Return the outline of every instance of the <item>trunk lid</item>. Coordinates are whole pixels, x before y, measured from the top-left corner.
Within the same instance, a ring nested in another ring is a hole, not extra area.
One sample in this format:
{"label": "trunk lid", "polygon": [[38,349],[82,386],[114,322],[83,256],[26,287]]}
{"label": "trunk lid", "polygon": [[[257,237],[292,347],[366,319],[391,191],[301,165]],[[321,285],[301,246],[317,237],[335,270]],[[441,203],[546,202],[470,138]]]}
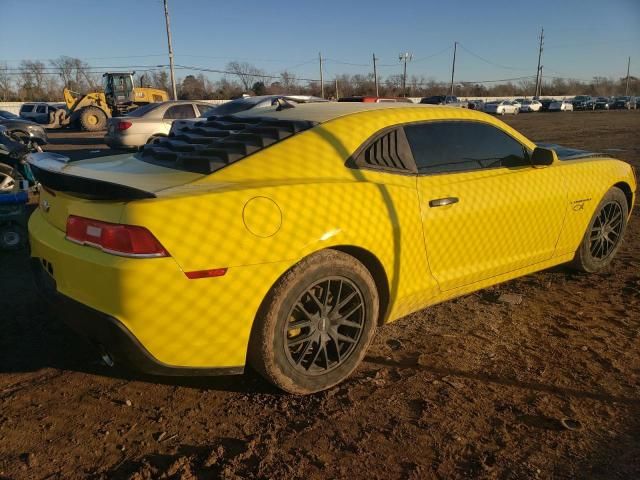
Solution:
{"label": "trunk lid", "polygon": [[77,197],[95,200],[119,200],[123,201],[156,197],[163,190],[183,185],[202,178],[203,174],[172,169],[142,161],[130,154],[118,155],[93,159],[70,162],[68,157],[50,152],[29,154],[28,161],[36,177],[41,184],[51,190],[63,192]]}
{"label": "trunk lid", "polygon": [[42,185],[39,208],[47,221],[59,230],[65,231],[68,215],[75,215],[115,223],[119,222],[124,206],[128,201],[156,198],[161,191],[186,184],[203,177],[203,175],[166,168],[141,161],[129,154],[72,162],[65,156],[49,152],[29,154],[28,162],[36,178]]}

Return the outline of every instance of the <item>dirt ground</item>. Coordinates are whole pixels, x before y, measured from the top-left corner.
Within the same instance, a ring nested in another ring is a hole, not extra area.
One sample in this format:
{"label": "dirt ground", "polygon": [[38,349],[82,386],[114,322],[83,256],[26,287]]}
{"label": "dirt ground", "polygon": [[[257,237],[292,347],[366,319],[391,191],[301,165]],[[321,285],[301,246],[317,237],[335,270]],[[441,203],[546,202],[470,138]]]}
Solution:
{"label": "dirt ground", "polygon": [[[100,365],[94,351],[51,317],[31,286],[26,253],[0,255],[0,479],[93,479],[328,478],[375,479],[440,478],[535,479],[559,478],[640,479],[640,214],[636,207],[623,247],[609,272],[583,276],[558,267],[424,310],[381,328],[365,362],[347,382],[324,393],[301,398],[279,393],[253,374],[237,377],[185,379],[138,377]],[[640,167],[640,112],[578,112],[520,115],[505,120],[532,139],[611,153]],[[51,150],[72,152],[74,157],[103,154],[99,136],[54,132]],[[503,292],[523,295],[521,304],[500,303],[497,299]]]}

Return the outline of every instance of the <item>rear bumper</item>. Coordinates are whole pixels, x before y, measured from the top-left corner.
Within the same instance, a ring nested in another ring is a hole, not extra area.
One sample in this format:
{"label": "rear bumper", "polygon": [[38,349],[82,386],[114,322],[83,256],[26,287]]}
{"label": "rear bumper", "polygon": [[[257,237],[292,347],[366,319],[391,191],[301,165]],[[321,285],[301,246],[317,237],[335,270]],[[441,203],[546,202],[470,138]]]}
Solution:
{"label": "rear bumper", "polygon": [[31,265],[34,281],[39,292],[50,305],[56,314],[73,330],[90,341],[103,353],[107,353],[116,365],[122,365],[146,374],[172,376],[227,375],[240,374],[244,373],[244,367],[203,368],[197,367],[182,367],[169,365],[155,358],[118,319],[101,312],[59,293],[54,278],[47,272],[48,262],[39,258],[31,258]]}
{"label": "rear bumper", "polygon": [[117,149],[120,148],[136,148],[145,144],[150,136],[143,134],[119,135],[108,134],[109,133],[104,136],[104,140],[105,144],[111,148]]}

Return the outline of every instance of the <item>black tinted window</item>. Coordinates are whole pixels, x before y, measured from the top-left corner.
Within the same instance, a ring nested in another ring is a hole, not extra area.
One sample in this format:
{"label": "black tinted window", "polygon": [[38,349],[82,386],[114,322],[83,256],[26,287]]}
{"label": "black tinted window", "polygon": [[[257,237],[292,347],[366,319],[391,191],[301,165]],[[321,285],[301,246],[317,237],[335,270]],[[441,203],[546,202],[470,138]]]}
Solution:
{"label": "black tinted window", "polygon": [[45,105],[38,105],[36,109],[36,113],[46,113],[47,111],[47,106]]}
{"label": "black tinted window", "polygon": [[33,112],[34,106],[35,105],[23,105],[20,110],[22,112]]}
{"label": "black tinted window", "polygon": [[182,105],[175,105],[167,109],[164,115],[163,119],[184,119],[195,118],[194,111],[192,105],[188,104]]}
{"label": "black tinted window", "polygon": [[430,174],[475,170],[484,168],[511,167],[530,165],[526,151],[520,143],[495,127],[479,123],[463,122],[442,122],[411,125],[405,126],[405,132],[418,169],[419,173]]}

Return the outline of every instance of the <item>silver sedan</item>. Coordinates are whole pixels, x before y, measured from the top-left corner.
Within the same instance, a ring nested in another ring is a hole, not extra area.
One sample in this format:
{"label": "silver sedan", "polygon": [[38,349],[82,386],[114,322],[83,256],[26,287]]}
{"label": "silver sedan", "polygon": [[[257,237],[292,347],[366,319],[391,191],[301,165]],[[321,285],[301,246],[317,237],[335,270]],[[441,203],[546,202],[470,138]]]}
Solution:
{"label": "silver sedan", "polygon": [[204,102],[190,101],[170,101],[159,103],[153,103],[138,108],[125,116],[109,118],[107,125],[107,133],[104,138],[105,143],[112,148],[137,148],[157,138],[168,135],[174,120],[181,119],[193,119],[199,117],[213,105]]}

